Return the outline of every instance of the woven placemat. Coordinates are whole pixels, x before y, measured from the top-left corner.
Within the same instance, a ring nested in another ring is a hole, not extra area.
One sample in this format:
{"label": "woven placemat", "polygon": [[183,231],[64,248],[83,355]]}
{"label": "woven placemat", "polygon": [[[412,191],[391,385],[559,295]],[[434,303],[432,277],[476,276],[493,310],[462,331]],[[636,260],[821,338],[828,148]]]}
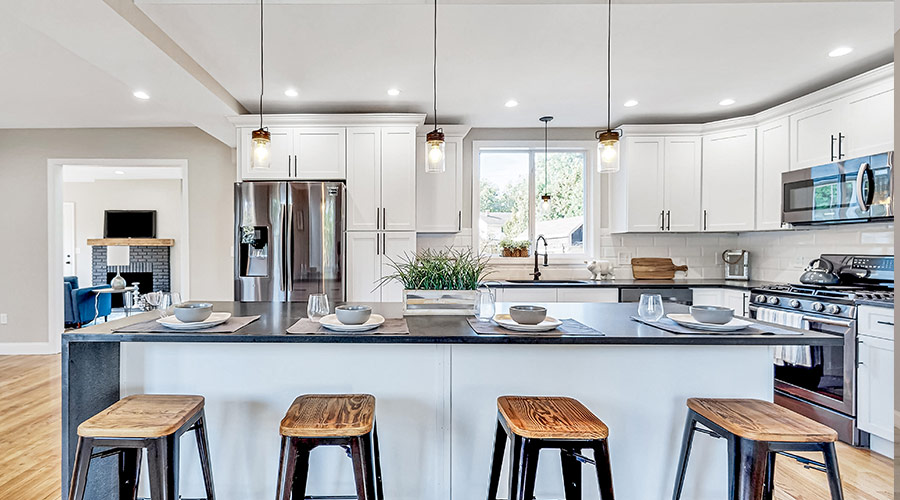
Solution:
{"label": "woven placemat", "polygon": [[596,330],[573,319],[561,319],[562,325],[553,330],[545,332],[520,332],[507,329],[500,326],[491,321],[483,321],[473,317],[468,317],[467,320],[471,328],[479,335],[510,335],[543,336],[580,335],[603,336],[605,334]]}
{"label": "woven placemat", "polygon": [[260,318],[260,315],[239,317],[232,316],[225,322],[219,325],[203,329],[193,330],[177,330],[172,328],[168,328],[157,322],[157,319],[137,323],[112,330],[116,333],[233,333],[250,323]]}
{"label": "woven placemat", "polygon": [[379,334],[380,335],[406,335],[410,333],[406,318],[392,319],[385,319],[384,323],[376,329],[360,332],[341,332],[329,330],[324,327],[318,322],[311,321],[307,318],[301,318],[286,330],[288,334],[317,334],[340,335]]}
{"label": "woven placemat", "polygon": [[668,318],[663,318],[658,321],[650,321],[644,320],[637,316],[631,316],[632,320],[675,334],[710,335],[802,335],[802,332],[788,330],[769,325],[751,326],[740,330],[720,332],[688,328],[680,325],[674,321]]}

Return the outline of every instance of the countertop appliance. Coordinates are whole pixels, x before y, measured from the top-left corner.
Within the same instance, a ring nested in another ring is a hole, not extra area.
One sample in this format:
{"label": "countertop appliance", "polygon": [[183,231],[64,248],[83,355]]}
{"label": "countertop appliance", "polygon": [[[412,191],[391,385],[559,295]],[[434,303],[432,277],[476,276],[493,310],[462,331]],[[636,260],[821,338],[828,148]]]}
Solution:
{"label": "countertop appliance", "polygon": [[893,151],[789,172],[782,173],[782,222],[798,225],[883,221],[893,219],[892,190],[892,169]]}
{"label": "countertop appliance", "polygon": [[793,320],[799,323],[803,329],[841,336],[845,340],[841,346],[829,347],[818,346],[798,348],[776,360],[774,386],[776,403],[789,408],[832,427],[838,431],[840,439],[851,444],[864,446],[868,444],[868,434],[859,430],[856,425],[857,331],[857,308],[860,301],[893,301],[893,256],[849,255],[823,254],[820,259],[832,268],[839,281],[831,285],[782,284],[753,289],[750,295],[750,314],[753,319],[777,317],[779,323],[788,324]]}
{"label": "countertop appliance", "polygon": [[249,302],[265,302],[306,301],[309,295],[315,293],[326,293],[333,302],[345,300],[345,185],[341,182],[244,182],[235,184],[235,300]]}
{"label": "countertop appliance", "polygon": [[749,251],[741,249],[734,249],[732,250],[725,250],[722,254],[722,258],[725,264],[725,279],[730,280],[742,280],[747,281],[750,279],[749,260]]}

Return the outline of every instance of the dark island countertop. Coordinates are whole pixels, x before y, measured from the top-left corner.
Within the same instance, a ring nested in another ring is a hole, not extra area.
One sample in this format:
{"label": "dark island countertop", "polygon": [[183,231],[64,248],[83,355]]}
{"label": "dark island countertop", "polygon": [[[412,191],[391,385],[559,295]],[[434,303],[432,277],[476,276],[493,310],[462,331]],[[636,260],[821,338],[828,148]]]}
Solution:
{"label": "dark island countertop", "polygon": [[682,278],[666,280],[630,279],[600,280],[581,279],[561,280],[511,280],[499,279],[486,281],[492,286],[503,288],[536,287],[565,288],[726,288],[740,290],[748,290],[774,284],[773,282],[754,280],[698,279],[690,278]]}
{"label": "dark island countertop", "polygon": [[[675,334],[631,320],[631,315],[636,315],[637,303],[563,303],[543,304],[551,316],[562,319],[573,318],[603,334],[539,335],[531,334],[485,335],[475,334],[463,316],[407,316],[410,335],[389,335],[365,333],[287,334],[286,329],[299,319],[306,316],[306,303],[268,303],[214,302],[214,311],[229,312],[236,316],[261,315],[258,320],[233,333],[176,332],[156,333],[113,333],[114,329],[156,317],[157,312],[146,313],[63,333],[63,343],[78,342],[207,342],[232,343],[362,343],[435,344],[548,344],[675,345],[842,345],[842,337],[807,330],[798,335],[772,334],[742,335],[701,334],[693,335]],[[401,317],[401,304],[372,304],[374,311],[388,317]],[[666,312],[688,312],[688,307],[677,304],[666,304]],[[510,304],[498,304],[497,310],[504,313]]]}

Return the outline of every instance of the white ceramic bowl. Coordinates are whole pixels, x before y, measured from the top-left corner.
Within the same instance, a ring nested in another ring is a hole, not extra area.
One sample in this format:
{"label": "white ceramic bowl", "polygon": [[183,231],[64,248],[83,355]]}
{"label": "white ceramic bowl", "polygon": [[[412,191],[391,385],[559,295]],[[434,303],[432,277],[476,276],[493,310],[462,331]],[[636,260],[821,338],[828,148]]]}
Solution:
{"label": "white ceramic bowl", "polygon": [[174,314],[177,319],[184,323],[188,323],[201,322],[207,319],[212,313],[212,309],[213,307],[211,303],[182,303],[174,305]]}
{"label": "white ceramic bowl", "polygon": [[734,318],[734,309],[725,307],[706,305],[701,305],[699,306],[691,306],[690,311],[691,316],[697,321],[702,323],[719,324],[727,324]]}
{"label": "white ceramic bowl", "polygon": [[335,308],[335,313],[339,322],[346,325],[360,325],[366,322],[370,317],[372,313],[372,310],[370,306],[360,305],[342,305]]}
{"label": "white ceramic bowl", "polygon": [[509,316],[517,323],[525,325],[535,325],[541,323],[546,318],[547,312],[546,308],[540,306],[522,305],[515,305],[509,307]]}

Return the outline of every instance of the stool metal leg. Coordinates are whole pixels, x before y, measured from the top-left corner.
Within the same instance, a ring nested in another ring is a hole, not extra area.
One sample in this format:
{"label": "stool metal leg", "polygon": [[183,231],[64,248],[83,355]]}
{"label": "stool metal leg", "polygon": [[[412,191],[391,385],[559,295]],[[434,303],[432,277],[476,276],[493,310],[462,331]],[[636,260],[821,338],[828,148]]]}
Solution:
{"label": "stool metal leg", "polygon": [[179,460],[180,456],[178,438],[172,435],[152,440],[148,447],[148,458],[151,498],[155,500],[178,500],[178,482]]}
{"label": "stool metal leg", "polygon": [[295,465],[292,482],[290,490],[291,497],[295,500],[303,500],[306,495],[306,489],[308,478],[309,466],[310,448],[305,445],[301,444],[296,446],[293,452],[295,457]]}
{"label": "stool metal leg", "polygon": [[769,452],[767,457],[766,474],[765,488],[763,500],[773,500],[775,487],[775,467],[777,454],[774,452]]}
{"label": "stool metal leg", "polygon": [[560,449],[560,456],[565,496],[565,500],[581,500],[583,496],[581,484],[582,476],[582,468],[581,463],[570,453],[575,452],[579,452],[582,450],[572,450]]}
{"label": "stool metal leg", "polygon": [[290,500],[291,496],[292,482],[294,478],[297,459],[297,454],[293,440],[289,437],[282,436],[281,451],[279,466],[278,480],[276,490],[276,500]]}
{"label": "stool metal leg", "polygon": [[728,438],[729,458],[729,489],[732,500],[755,500],[763,497],[768,451],[768,446],[766,442],[753,441],[732,436]]}
{"label": "stool metal leg", "polygon": [[685,478],[688,461],[691,452],[693,436],[697,423],[694,417],[694,412],[689,410],[686,419],[683,435],[679,461],[677,468],[675,485],[672,500],[680,500]]}
{"label": "stool metal leg", "polygon": [[350,444],[358,500],[376,500],[372,447],[371,435],[368,434],[352,440]]}
{"label": "stool metal leg", "polygon": [[373,424],[373,440],[374,452],[377,498],[379,500],[384,500],[384,493],[382,481],[382,473],[380,456],[380,452],[377,429],[377,425]]}
{"label": "stool metal leg", "polygon": [[508,496],[509,500],[516,500],[520,498],[519,493],[521,486],[521,478],[523,475],[522,462],[522,458],[524,454],[524,439],[512,433],[511,440],[511,455],[509,475],[509,491]]}
{"label": "stool metal leg", "polygon": [[208,438],[205,425],[205,413],[201,410],[200,416],[197,422],[195,430],[195,434],[204,481],[207,500],[215,500],[214,484],[209,453],[209,447]]}
{"label": "stool metal leg", "polygon": [[831,500],[843,500],[843,495],[842,486],[837,458],[836,451],[834,443],[824,443],[823,448],[824,462],[826,467],[831,495]]}
{"label": "stool metal leg", "polygon": [[142,453],[142,448],[133,448],[129,449],[123,449],[119,454],[119,500],[137,500],[138,491],[137,486],[140,475],[140,469]]}
{"label": "stool metal leg", "polygon": [[598,442],[594,449],[594,457],[598,479],[601,500],[614,500],[613,483],[609,450],[608,441],[604,439]]}
{"label": "stool metal leg", "polygon": [[498,420],[493,448],[488,491],[487,500],[497,500],[497,493],[498,491],[503,459],[506,447],[507,436],[500,421]]}
{"label": "stool metal leg", "polygon": [[524,439],[523,442],[522,466],[521,487],[518,498],[520,500],[532,500],[534,496],[534,492],[536,480],[536,475],[539,456],[539,448],[529,439]]}
{"label": "stool metal leg", "polygon": [[73,466],[73,476],[70,485],[68,500],[83,500],[86,483],[91,457],[93,445],[93,439],[80,437],[77,443],[75,459]]}

